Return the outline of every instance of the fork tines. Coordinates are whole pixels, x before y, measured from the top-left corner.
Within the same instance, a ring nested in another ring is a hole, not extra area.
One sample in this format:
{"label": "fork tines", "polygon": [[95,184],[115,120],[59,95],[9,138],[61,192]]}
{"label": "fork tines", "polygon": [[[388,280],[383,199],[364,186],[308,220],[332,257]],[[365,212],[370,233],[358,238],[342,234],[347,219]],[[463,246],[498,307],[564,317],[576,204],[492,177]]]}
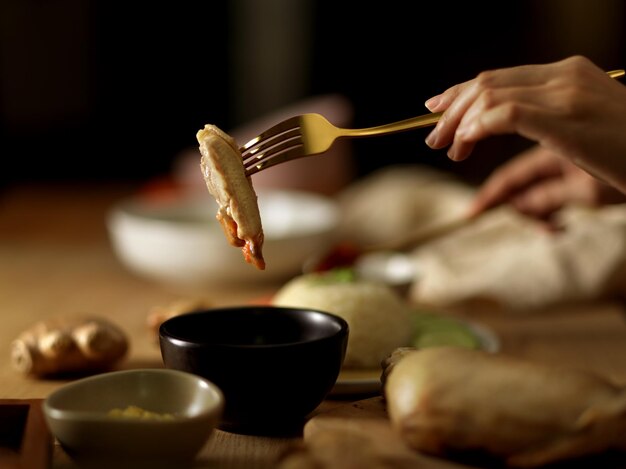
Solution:
{"label": "fork tines", "polygon": [[244,161],[244,166],[249,166],[248,162],[259,161],[271,151],[271,154],[276,154],[302,143],[299,128],[295,128],[280,134],[258,140],[256,145],[250,148],[245,153],[241,154]]}
{"label": "fork tines", "polygon": [[252,174],[267,166],[268,160],[300,147],[303,143],[299,125],[300,121],[299,115],[285,120],[268,129],[239,148],[242,154],[243,163],[247,174]]}

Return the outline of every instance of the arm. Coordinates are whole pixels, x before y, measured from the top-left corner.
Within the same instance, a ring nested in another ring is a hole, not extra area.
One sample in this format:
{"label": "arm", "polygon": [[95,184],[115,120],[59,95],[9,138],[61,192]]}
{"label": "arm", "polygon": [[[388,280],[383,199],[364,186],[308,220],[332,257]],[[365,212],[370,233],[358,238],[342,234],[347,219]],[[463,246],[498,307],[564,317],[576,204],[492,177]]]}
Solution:
{"label": "arm", "polygon": [[501,134],[517,134],[537,143],[541,147],[554,154],[566,158],[587,172],[626,193],[626,88],[584,57],[576,56],[557,62],[544,65],[530,65],[483,72],[474,79],[451,88],[427,101],[426,106],[433,112],[446,112],[426,141],[431,148],[443,148],[449,146],[448,156],[458,162],[468,157],[477,142],[490,136]]}

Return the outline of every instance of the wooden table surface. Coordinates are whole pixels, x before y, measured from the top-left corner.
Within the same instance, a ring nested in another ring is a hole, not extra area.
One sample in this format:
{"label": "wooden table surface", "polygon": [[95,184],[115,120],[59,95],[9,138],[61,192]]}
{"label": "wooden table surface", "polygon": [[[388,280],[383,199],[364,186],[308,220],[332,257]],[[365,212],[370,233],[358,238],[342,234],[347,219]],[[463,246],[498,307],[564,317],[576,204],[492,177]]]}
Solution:
{"label": "wooden table surface", "polygon": [[[190,296],[206,298],[215,305],[230,305],[246,303],[275,291],[278,285],[236,285],[184,290],[142,279],[127,271],[117,260],[111,248],[105,224],[105,214],[113,203],[135,192],[136,186],[95,185],[25,185],[11,187],[0,193],[0,312],[2,319],[0,341],[0,399],[40,399],[67,382],[63,380],[40,380],[23,377],[10,366],[9,343],[21,332],[37,321],[51,316],[83,312],[107,317],[122,327],[131,337],[131,351],[119,368],[162,367],[159,350],[147,331],[146,318],[151,308]],[[459,312],[485,324],[498,334],[503,352],[543,362],[598,371],[626,385],[626,327],[623,304],[607,301],[561,306],[530,314],[465,310]],[[272,468],[280,454],[298,439],[239,435],[218,430],[212,436],[198,458],[196,467],[243,468]],[[53,468],[73,468],[73,464],[57,444],[54,451]],[[346,405],[346,400],[328,400],[320,406],[319,412]],[[352,396],[347,402],[362,399],[366,396]]]}

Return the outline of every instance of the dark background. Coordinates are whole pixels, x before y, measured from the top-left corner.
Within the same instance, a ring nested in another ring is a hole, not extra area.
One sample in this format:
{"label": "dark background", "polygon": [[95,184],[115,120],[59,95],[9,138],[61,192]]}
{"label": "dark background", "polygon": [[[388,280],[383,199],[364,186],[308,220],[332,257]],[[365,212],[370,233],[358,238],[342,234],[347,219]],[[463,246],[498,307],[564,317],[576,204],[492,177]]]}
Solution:
{"label": "dark background", "polygon": [[[343,93],[354,103],[356,126],[375,125],[424,113],[424,101],[453,84],[471,78],[484,69],[557,60],[576,54],[585,54],[606,70],[626,67],[625,40],[625,9],[623,0],[576,0],[372,2],[317,0],[261,0],[148,2],[77,0],[0,0],[0,184],[45,181],[145,181],[169,172],[176,157],[184,149],[197,146],[194,132],[208,122],[227,130],[303,97],[327,93]],[[356,142],[361,174],[391,162],[413,161],[424,152],[425,130]],[[489,140],[478,148],[482,156],[463,163],[450,163],[443,152],[429,152],[419,160],[479,180],[526,143],[511,136]]]}

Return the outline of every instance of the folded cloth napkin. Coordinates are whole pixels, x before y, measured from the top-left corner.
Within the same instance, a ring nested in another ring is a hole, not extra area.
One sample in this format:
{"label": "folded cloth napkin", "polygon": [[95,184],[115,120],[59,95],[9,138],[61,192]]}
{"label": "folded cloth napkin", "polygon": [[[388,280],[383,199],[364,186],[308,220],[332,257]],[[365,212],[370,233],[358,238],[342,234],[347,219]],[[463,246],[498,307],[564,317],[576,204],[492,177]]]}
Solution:
{"label": "folded cloth napkin", "polygon": [[420,272],[409,291],[410,298],[415,302],[444,306],[473,301],[486,301],[509,310],[528,310],[568,301],[597,299],[615,294],[622,290],[624,281],[623,271],[626,265],[626,206],[614,206],[593,210],[571,207],[563,212],[563,231],[549,232],[507,207],[501,207],[485,214],[479,220],[456,231],[415,249],[410,255]]}
{"label": "folded cloth napkin", "polygon": [[[445,307],[471,302],[487,302],[509,311],[525,311],[563,302],[604,298],[626,291],[626,205],[615,205],[592,209],[573,206],[565,208],[559,216],[563,231],[549,232],[537,222],[520,214],[508,206],[501,206],[486,213],[473,222],[459,223],[473,193],[464,183],[447,178],[434,178],[431,170],[422,172],[420,168],[396,168],[372,176],[342,201],[346,214],[354,204],[361,210],[366,203],[370,211],[353,211],[351,215],[350,228],[360,240],[386,242],[393,241],[382,234],[387,230],[387,237],[419,228],[430,229],[437,224],[457,222],[457,228],[417,246],[408,252],[418,272],[409,291],[409,299],[417,303]],[[381,194],[383,186],[391,187],[392,201],[389,193]],[[415,203],[416,198],[429,203]]]}

